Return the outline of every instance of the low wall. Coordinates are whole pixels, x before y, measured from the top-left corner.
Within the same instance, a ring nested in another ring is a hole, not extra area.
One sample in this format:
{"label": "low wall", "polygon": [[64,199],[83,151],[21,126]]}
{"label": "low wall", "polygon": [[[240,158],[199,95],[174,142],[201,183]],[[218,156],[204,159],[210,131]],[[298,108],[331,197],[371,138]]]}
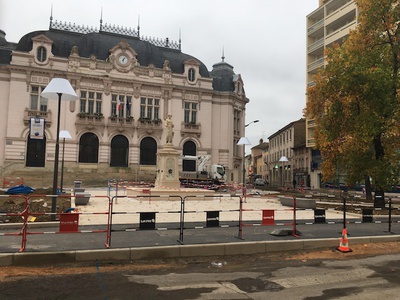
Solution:
{"label": "low wall", "polygon": [[[298,208],[311,209],[315,209],[316,207],[316,201],[315,199],[303,198],[297,198],[296,196],[296,207]],[[281,204],[282,205],[286,206],[293,207],[293,197],[281,196],[278,197],[278,198]]]}

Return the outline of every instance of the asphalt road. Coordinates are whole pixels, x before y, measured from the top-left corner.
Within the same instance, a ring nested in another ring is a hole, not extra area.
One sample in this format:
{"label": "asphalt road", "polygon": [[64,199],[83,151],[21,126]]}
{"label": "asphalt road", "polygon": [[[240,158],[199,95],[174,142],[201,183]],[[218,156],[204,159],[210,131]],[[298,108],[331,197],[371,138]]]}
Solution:
{"label": "asphalt road", "polygon": [[126,265],[103,265],[97,262],[84,268],[71,266],[64,270],[62,266],[51,269],[28,269],[25,275],[13,276],[0,280],[0,294],[2,300],[15,299],[149,299],[177,300],[190,299],[261,299],[277,300],[288,299],[299,300],[360,299],[364,300],[381,299],[397,299],[400,292],[400,253],[359,259],[330,260],[318,259],[288,259],[284,257],[271,257],[266,255],[234,256],[225,258],[181,259],[134,263]]}

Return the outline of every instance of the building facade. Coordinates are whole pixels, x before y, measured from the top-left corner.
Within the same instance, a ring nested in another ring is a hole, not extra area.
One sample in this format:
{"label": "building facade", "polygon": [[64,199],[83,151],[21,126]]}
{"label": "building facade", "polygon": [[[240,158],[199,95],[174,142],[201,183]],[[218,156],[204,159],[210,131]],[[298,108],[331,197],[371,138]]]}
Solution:
{"label": "building facade", "polygon": [[300,147],[305,147],[305,119],[301,119],[290,123],[270,136],[269,137],[269,182],[272,187],[291,188],[293,185],[293,180],[295,179],[300,181],[306,179],[306,175],[299,172],[306,172],[304,164],[309,161],[309,151],[299,151]]}
{"label": "building facade", "polygon": [[[64,175],[66,186],[76,179],[82,179],[88,182],[103,182],[112,178],[132,180],[154,180],[156,172],[156,162],[157,150],[165,144],[166,134],[164,120],[171,114],[174,125],[173,145],[185,155],[211,155],[210,163],[225,165],[228,181],[241,181],[242,148],[236,144],[244,133],[245,107],[249,100],[245,95],[243,80],[224,59],[214,65],[211,71],[198,59],[181,51],[181,42],[140,37],[139,31],[100,24],[100,30],[52,21],[51,17],[49,30],[29,32],[16,43],[6,41],[6,32],[0,30],[0,100],[3,108],[0,112],[0,173],[2,177],[21,176],[33,180],[41,175],[43,183],[52,177],[55,154],[57,110],[57,101],[41,98],[41,93],[52,78],[60,77],[68,79],[80,99],[72,102],[62,102],[60,113],[60,129],[69,131],[71,139],[59,140],[64,144],[59,159],[65,161]],[[191,170],[196,169],[192,161],[182,161],[182,169]],[[35,126],[42,129],[42,134],[35,136],[31,129]]]}
{"label": "building facade", "polygon": [[[326,63],[324,54],[325,48],[330,46],[336,43],[340,45],[346,38],[351,30],[355,29],[357,25],[358,15],[358,9],[354,0],[319,0],[319,7],[307,16],[307,26],[306,55],[307,74],[306,78],[307,87],[314,86],[313,76],[317,73],[319,69],[324,68]],[[321,157],[319,151],[314,149],[312,152],[312,158],[309,166],[313,170],[310,174],[310,183],[312,187],[319,188],[321,183],[321,170],[320,172]],[[313,137],[313,133],[315,126],[315,122],[311,119],[307,119],[306,143],[309,148],[315,147],[315,142]]]}
{"label": "building facade", "polygon": [[264,142],[263,139],[260,139],[259,144],[251,148],[251,151],[253,159],[253,171],[252,178],[261,178],[269,182],[268,159],[269,144],[268,142]]}

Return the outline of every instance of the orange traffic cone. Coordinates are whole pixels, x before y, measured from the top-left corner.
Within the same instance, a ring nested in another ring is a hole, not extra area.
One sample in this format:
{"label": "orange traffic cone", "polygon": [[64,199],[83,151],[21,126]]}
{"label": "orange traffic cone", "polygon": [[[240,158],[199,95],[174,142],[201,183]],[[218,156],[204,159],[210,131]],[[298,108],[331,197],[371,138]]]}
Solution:
{"label": "orange traffic cone", "polygon": [[344,253],[348,252],[352,252],[348,245],[347,230],[344,228],[342,232],[342,236],[340,242],[340,246],[335,249]]}

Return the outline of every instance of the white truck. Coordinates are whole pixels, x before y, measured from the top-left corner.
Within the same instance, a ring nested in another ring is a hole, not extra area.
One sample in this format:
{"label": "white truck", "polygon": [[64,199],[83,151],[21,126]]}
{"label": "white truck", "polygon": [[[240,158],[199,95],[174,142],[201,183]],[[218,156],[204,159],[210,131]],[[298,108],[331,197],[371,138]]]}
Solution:
{"label": "white truck", "polygon": [[184,155],[179,158],[186,160],[193,160],[197,162],[197,171],[180,171],[180,180],[193,180],[214,181],[218,181],[222,183],[226,182],[226,177],[225,170],[224,166],[217,164],[206,164],[211,159],[211,155],[197,156],[192,156]]}

